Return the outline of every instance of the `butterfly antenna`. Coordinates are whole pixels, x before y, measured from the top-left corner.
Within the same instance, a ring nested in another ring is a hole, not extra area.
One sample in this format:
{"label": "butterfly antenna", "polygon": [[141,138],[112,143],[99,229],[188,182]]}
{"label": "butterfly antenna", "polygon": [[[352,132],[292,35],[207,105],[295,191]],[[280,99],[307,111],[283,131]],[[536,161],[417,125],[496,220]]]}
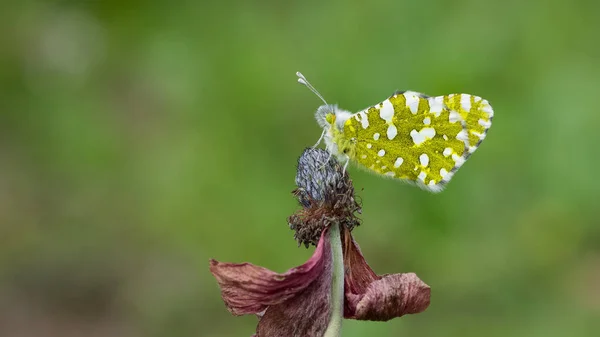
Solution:
{"label": "butterfly antenna", "polygon": [[322,100],[325,104],[325,105],[329,105],[328,104],[324,99],[320,93],[316,90],[304,76],[302,73],[298,72],[296,72],[296,74],[298,77],[298,82],[304,85]]}

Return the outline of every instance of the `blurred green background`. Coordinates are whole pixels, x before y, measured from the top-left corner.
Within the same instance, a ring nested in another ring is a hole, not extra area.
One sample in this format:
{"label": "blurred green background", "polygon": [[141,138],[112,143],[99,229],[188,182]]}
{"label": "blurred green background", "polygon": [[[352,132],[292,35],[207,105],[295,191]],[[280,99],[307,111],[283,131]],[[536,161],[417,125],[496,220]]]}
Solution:
{"label": "blurred green background", "polygon": [[334,1],[240,1],[234,2],[172,1],[25,1],[0,4],[0,336],[207,336],[250,336],[255,330],[256,317],[232,317],[224,307],[217,285],[208,270],[208,258],[237,262],[249,261],[280,272],[304,262],[313,251],[297,247],[285,219],[299,207],[292,196],[296,158],[321,135],[312,115],[321,102],[297,81],[294,73],[301,70],[329,101],[353,112],[385,99],[395,90],[411,89],[433,95],[463,92],[486,97],[495,108],[494,124],[481,148],[439,196],[352,168],[348,170],[363,201],[363,224],[353,232],[368,261],[378,274],[414,271],[432,287],[432,302],[427,312],[382,323],[345,320],[342,336],[600,336],[599,124],[598,93],[600,86],[600,1]]}

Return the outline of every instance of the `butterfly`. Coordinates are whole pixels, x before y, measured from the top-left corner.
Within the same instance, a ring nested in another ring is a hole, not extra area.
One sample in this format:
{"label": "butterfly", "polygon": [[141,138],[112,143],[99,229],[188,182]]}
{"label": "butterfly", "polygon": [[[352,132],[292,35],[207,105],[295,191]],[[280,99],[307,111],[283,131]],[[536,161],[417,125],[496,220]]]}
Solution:
{"label": "butterfly", "polygon": [[485,138],[492,123],[494,112],[488,101],[480,97],[467,94],[452,94],[434,97],[412,91],[398,91],[384,101],[355,113],[341,109],[336,105],[327,104],[321,95],[299,71],[297,81],[306,86],[325,103],[316,110],[315,117],[323,131],[315,147],[324,141],[327,151],[344,163],[344,171],[350,161],[374,173],[414,184],[426,190],[433,192],[441,192],[457,171],[476,150]]}

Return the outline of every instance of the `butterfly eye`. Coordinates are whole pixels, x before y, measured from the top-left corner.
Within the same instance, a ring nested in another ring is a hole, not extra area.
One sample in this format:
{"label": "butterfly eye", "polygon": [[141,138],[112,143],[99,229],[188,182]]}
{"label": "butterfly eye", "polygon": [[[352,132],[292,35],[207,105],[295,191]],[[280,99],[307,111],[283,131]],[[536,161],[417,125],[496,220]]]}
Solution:
{"label": "butterfly eye", "polygon": [[335,121],[335,114],[331,113],[326,115],[326,120],[329,124],[333,124]]}

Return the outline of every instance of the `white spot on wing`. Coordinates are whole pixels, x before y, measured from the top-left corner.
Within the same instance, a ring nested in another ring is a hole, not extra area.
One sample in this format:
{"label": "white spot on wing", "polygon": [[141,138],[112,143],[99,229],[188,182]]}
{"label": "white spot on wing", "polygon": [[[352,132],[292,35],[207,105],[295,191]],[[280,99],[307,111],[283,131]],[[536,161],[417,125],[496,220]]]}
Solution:
{"label": "white spot on wing", "polygon": [[364,154],[362,155],[361,156],[362,159],[366,159],[368,157]]}
{"label": "white spot on wing", "polygon": [[487,121],[483,119],[479,119],[478,122],[480,125],[486,128],[490,128],[491,126],[491,121]]}
{"label": "white spot on wing", "polygon": [[371,147],[372,149],[372,144],[371,143],[367,143],[366,147],[370,149]]}
{"label": "white spot on wing", "polygon": [[363,129],[365,129],[369,127],[369,123],[367,114],[363,111],[362,111],[359,113],[361,117],[361,122]]}
{"label": "white spot on wing", "polygon": [[476,132],[472,131],[471,133],[476,136],[480,138],[482,140],[484,139],[486,135],[485,133],[483,134]]}
{"label": "white spot on wing", "polygon": [[466,94],[462,94],[461,97],[461,107],[468,112],[470,112],[471,108],[470,95]]}
{"label": "white spot on wing", "polygon": [[444,140],[446,140],[447,142],[448,138],[447,135],[444,134],[443,136]]}
{"label": "white spot on wing", "polygon": [[441,168],[440,170],[440,174],[442,178],[442,179],[446,179],[447,175],[448,177],[448,172],[445,168]]}
{"label": "white spot on wing", "polygon": [[374,140],[379,140],[380,136],[380,134],[379,133],[375,133],[373,136]]}
{"label": "white spot on wing", "polygon": [[425,119],[424,117],[423,123],[426,125],[430,125],[431,121],[430,117],[426,117]]}
{"label": "white spot on wing", "polygon": [[427,100],[429,100],[430,112],[434,114],[436,116],[434,117],[439,117],[440,114],[443,109],[443,99],[442,95],[437,97],[431,97]]}
{"label": "white spot on wing", "polygon": [[491,117],[493,117],[493,110],[492,108],[487,101],[485,101],[481,104],[483,104],[483,108],[481,110],[486,113]]}
{"label": "white spot on wing", "polygon": [[403,162],[403,158],[402,157],[398,157],[395,162],[394,165],[395,168],[397,168],[401,166]]}
{"label": "white spot on wing", "polygon": [[424,181],[427,176],[426,172],[423,171],[422,170],[418,176],[419,179],[424,182]]}
{"label": "white spot on wing", "polygon": [[468,135],[467,131],[463,129],[457,134],[456,139],[460,140],[464,142],[468,145],[468,140],[469,142]]}
{"label": "white spot on wing", "polygon": [[461,120],[461,117],[459,113],[453,110],[449,112],[449,121],[450,123],[454,123]]}
{"label": "white spot on wing", "polygon": [[427,154],[423,153],[424,154],[421,154],[419,158],[420,160],[421,165],[425,167],[428,166],[429,162],[429,158]]}
{"label": "white spot on wing", "polygon": [[387,172],[384,174],[391,177],[393,177],[395,176],[395,173],[391,171]]}
{"label": "white spot on wing", "polygon": [[390,125],[389,124],[387,131],[387,136],[389,140],[393,140],[396,137],[397,133],[397,129],[394,124]]}
{"label": "white spot on wing", "polygon": [[443,155],[446,157],[450,156],[453,152],[453,149],[448,147],[443,150]]}
{"label": "white spot on wing", "polygon": [[405,96],[406,102],[407,107],[409,108],[412,114],[416,114],[418,110],[419,101],[418,97],[412,92],[408,91],[403,94]]}
{"label": "white spot on wing", "polygon": [[387,122],[391,124],[394,113],[394,109],[392,103],[388,100],[390,99],[386,99],[386,100],[382,102],[382,106],[380,110],[380,117],[386,121]]}
{"label": "white spot on wing", "polygon": [[435,129],[433,128],[424,128],[420,131],[413,130],[409,133],[412,138],[415,145],[419,145],[426,141],[427,140],[433,138],[435,135]]}
{"label": "white spot on wing", "polygon": [[456,154],[452,154],[452,158],[455,162],[456,167],[459,167],[463,165],[465,161],[464,157],[460,156]]}
{"label": "white spot on wing", "polygon": [[377,154],[379,155],[377,156],[383,157],[385,154],[385,150],[381,149],[382,150],[379,150]]}

